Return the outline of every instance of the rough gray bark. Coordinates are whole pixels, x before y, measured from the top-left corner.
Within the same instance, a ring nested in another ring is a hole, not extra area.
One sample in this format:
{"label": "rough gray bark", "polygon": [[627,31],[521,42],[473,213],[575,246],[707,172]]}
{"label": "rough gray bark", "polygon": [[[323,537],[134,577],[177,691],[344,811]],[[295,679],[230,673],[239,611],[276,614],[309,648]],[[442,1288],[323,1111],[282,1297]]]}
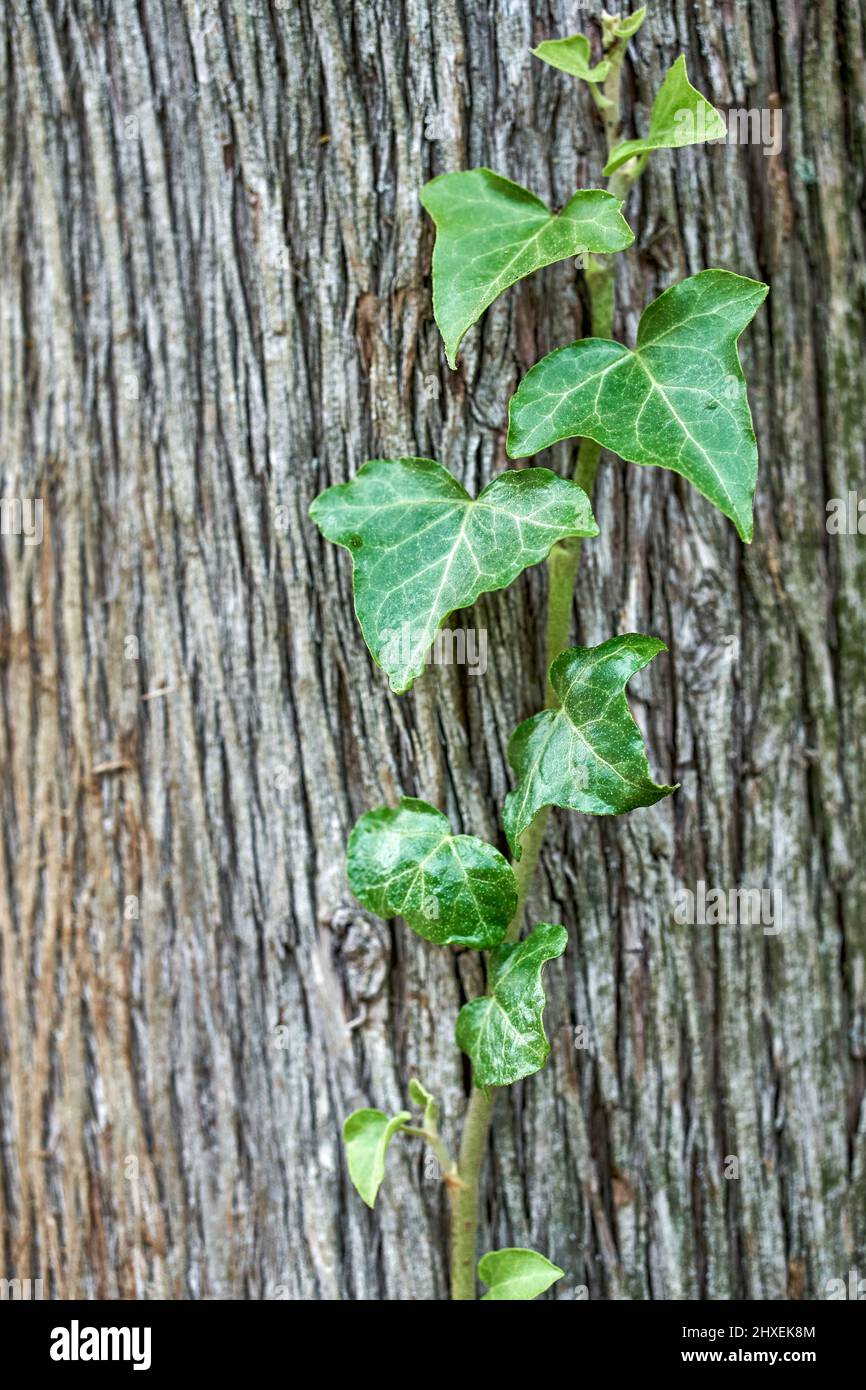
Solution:
{"label": "rough gray bark", "polygon": [[[429,453],[477,489],[503,464],[506,402],[520,376],[542,353],[587,331],[580,277],[566,264],[534,277],[496,303],[449,374],[429,309],[431,230],[416,193],[432,173],[489,163],[560,205],[576,187],[600,183],[603,138],[587,92],[528,57],[531,44],[594,25],[574,1],[397,0],[178,4],[165,0],[7,0],[3,54],[0,406],[4,498],[44,498],[43,545],[0,540],[1,1274],[40,1278],[59,1297],[431,1299],[446,1294],[444,1197],[414,1144],[395,1145],[375,1216],[348,1189],[338,1134],[343,1115],[361,1103],[397,1108],[413,1071],[441,1097],[451,1141],[465,1101],[465,1071],[451,1041],[453,1018],[480,967],[369,918],[347,894],[341,848],[358,813],[402,793],[424,796],[474,832],[494,839],[508,780],[506,736],[542,697],[543,568],[479,603],[465,624],[488,629],[488,674],[433,667],[406,698],[390,696],[352,621],[349,557],[324,543],[305,517],[312,496],[374,455]],[[639,123],[668,63],[684,50],[693,81],[721,107],[782,107],[784,153],[721,146],[656,156],[628,205],[638,247],[620,260],[618,331],[631,342],[641,305],[679,277],[713,264],[769,280],[772,293],[743,346],[762,458],[755,544],[742,548],[731,526],[675,476],[604,459],[596,499],[603,537],[585,549],[574,637],[589,643],[627,629],[659,634],[671,647],[634,685],[658,778],[683,784],[676,798],[613,823],[556,813],[531,914],[569,926],[570,952],[548,969],[551,1063],[497,1107],[481,1244],[533,1244],[567,1269],[555,1298],[815,1298],[866,1255],[866,864],[864,860],[864,538],[827,535],[824,502],[864,484],[864,14],[861,0],[716,4],[655,0],[628,73]],[[785,930],[675,925],[674,892],[697,882],[783,889]]]}

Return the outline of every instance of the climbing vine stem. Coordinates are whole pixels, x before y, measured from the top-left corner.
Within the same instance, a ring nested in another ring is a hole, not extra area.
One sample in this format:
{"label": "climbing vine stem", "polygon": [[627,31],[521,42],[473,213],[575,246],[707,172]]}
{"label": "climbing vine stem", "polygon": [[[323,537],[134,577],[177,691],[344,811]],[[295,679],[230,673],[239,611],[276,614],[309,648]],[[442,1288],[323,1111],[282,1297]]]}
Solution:
{"label": "climbing vine stem", "polygon": [[[462,1186],[451,1190],[451,1300],[464,1301],[476,1298],[477,1235],[481,1182],[497,1091],[473,1086],[465,1116],[457,1168]],[[569,645],[572,610],[582,546],[581,538],[570,538],[555,544],[547,560],[548,602],[545,642],[546,708],[555,708],[559,702],[550,680],[550,665]],[[525,906],[538,865],[549,818],[549,808],[542,808],[522,837],[520,860],[511,862],[519,888],[517,906],[505,938],[509,943],[519,940]],[[591,330],[594,337],[607,338],[612,336],[615,307],[615,273],[612,258],[587,256],[585,275],[589,296]],[[608,154],[614,148],[619,135],[620,85],[625,43],[616,39],[610,46],[612,64],[603,92],[611,105],[603,110]],[[578,448],[573,478],[591,499],[602,451],[598,443],[583,437]],[[623,200],[643,168],[643,162],[633,161],[609,180],[610,191]]]}

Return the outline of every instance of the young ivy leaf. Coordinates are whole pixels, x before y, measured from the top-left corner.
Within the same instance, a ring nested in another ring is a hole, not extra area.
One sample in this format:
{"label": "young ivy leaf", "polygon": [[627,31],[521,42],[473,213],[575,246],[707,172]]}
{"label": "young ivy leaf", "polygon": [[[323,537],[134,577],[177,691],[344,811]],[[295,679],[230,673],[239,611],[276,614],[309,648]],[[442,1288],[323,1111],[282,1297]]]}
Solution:
{"label": "young ivy leaf", "polygon": [[564,953],[568,939],[566,930],[560,925],[539,924],[524,941],[498,946],[491,952],[488,963],[488,994],[472,1000],[461,1009],[457,1019],[455,1034],[457,1046],[471,1058],[474,1083],[480,1087],[507,1086],[539,1070],[549,1054],[550,1046],[543,1028],[542,1018],[545,1002],[541,974],[544,963]]}
{"label": "young ivy leaf", "polygon": [[550,65],[580,79],[593,84],[603,83],[610,70],[610,62],[604,59],[594,66],[590,66],[590,41],[586,35],[579,33],[560,40],[550,40],[542,42],[536,49],[531,50],[532,54]]}
{"label": "young ivy leaf", "polygon": [[564,1271],[535,1251],[524,1248],[506,1248],[484,1254],[478,1264],[478,1277],[490,1287],[480,1301],[528,1301],[536,1298],[564,1275]]}
{"label": "young ivy leaf", "polygon": [[350,1179],[363,1200],[370,1208],[374,1207],[378,1191],[383,1180],[386,1154],[391,1139],[411,1117],[410,1112],[402,1111],[390,1119],[384,1112],[373,1109],[359,1109],[348,1116],[343,1127],[343,1137],[346,1150]]}
{"label": "young ivy leaf", "polygon": [[723,117],[688,81],[685,58],[681,55],[669,70],[657,94],[652,108],[648,134],[642,138],[623,141],[612,150],[603,172],[608,177],[629,159],[658,149],[676,148],[718,139],[727,135],[727,126]]}
{"label": "young ivy leaf", "polygon": [[408,1084],[409,1095],[412,1102],[425,1110],[436,1104],[434,1098],[431,1094],[417,1078],[411,1078]]}
{"label": "young ivy leaf", "polygon": [[637,33],[643,24],[646,17],[646,7],[644,6],[629,15],[617,19],[613,26],[613,33],[617,38],[629,39]]}
{"label": "young ivy leaf", "polygon": [[558,708],[545,710],[520,723],[509,741],[508,755],[519,784],[506,798],[502,819],[515,860],[521,857],[520,837],[543,806],[554,805],[590,814],[619,814],[654,803],[676,790],[674,786],[658,785],[652,780],[642,736],[630,712],[624,692],[628,680],[666,647],[660,640],[636,634],[614,637],[593,648],[575,647],[560,654],[550,668],[550,681],[561,703]]}
{"label": "young ivy leaf", "polygon": [[630,245],[635,236],[619,212],[621,202],[603,190],[583,190],[575,193],[559,214],[552,214],[545,204],[527,189],[484,168],[441,175],[425,185],[420,195],[422,204],[434,220],[437,232],[432,265],[434,315],[442,336],[449,366],[455,368],[457,351],[466,332],[501,293],[522,278],[547,265],[586,252],[615,252]]}
{"label": "young ivy leaf", "polygon": [[758,467],[757,446],[736,342],[769,292],[765,284],[715,268],[701,272],[668,289],[643,312],[634,351],[612,340],[589,338],[550,353],[527,373],[510,403],[507,450],[512,457],[530,456],[559,440],[576,436],[588,437],[634,464],[662,466],[683,476],[735,524],[742,540],[751,541],[753,497]]}
{"label": "young ivy leaf", "polygon": [[435,1130],[438,1125],[440,1109],[438,1102],[417,1078],[411,1078],[408,1085],[410,1101],[424,1110],[424,1128],[430,1130]]}
{"label": "young ivy leaf", "polygon": [[348,841],[348,877],[354,895],[369,909],[385,919],[400,915],[417,934],[436,944],[464,946],[483,951],[501,941],[514,914],[517,902],[516,878],[508,862],[498,850],[474,836],[452,834],[447,817],[423,801],[403,797],[398,809],[382,808],[361,815]]}
{"label": "young ivy leaf", "polygon": [[589,500],[580,487],[543,468],[512,470],[497,476],[474,501],[462,486],[441,464],[421,457],[366,462],[352,481],[327,488],[311,505],[310,515],[327,538],[353,553],[355,611],[373,660],[387,672],[393,691],[403,694],[423,671],[425,657],[443,621],[452,611],[472,605],[480,594],[506,587],[526,568],[545,559],[554,543],[568,536],[598,535]]}

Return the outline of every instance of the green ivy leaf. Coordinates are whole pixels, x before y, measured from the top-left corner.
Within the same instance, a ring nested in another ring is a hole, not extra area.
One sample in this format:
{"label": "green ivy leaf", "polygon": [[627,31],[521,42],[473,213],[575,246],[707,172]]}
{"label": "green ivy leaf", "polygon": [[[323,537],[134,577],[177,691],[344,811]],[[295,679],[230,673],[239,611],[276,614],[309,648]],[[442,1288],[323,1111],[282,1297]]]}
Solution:
{"label": "green ivy leaf", "polygon": [[681,55],[669,70],[656,96],[652,109],[648,134],[643,138],[627,140],[614,147],[603,172],[607,177],[631,158],[659,149],[677,148],[722,138],[727,134],[727,126],[723,117],[688,81],[685,58]]}
{"label": "green ivy leaf", "polygon": [[550,40],[542,42],[536,49],[531,50],[532,54],[552,66],[589,83],[598,84],[604,81],[610,70],[610,62],[604,59],[594,66],[590,65],[591,48],[589,38],[581,32],[560,40]]}
{"label": "green ivy leaf", "polygon": [[478,1265],[478,1276],[489,1288],[480,1301],[528,1301],[536,1298],[564,1275],[564,1271],[535,1251],[524,1248],[505,1248],[484,1254]]}
{"label": "green ivy leaf", "polygon": [[558,655],[550,669],[550,681],[561,703],[558,708],[545,710],[520,723],[509,741],[508,755],[518,779],[517,788],[506,797],[502,821],[515,859],[521,858],[520,837],[544,805],[554,805],[590,814],[619,814],[653,804],[677,789],[652,781],[642,736],[631,714],[624,692],[628,680],[666,647],[660,640],[636,634],[626,634],[608,640],[595,647],[574,647]]}
{"label": "green ivy leaf", "polygon": [[421,800],[402,798],[398,809],[382,808],[361,815],[348,841],[348,877],[354,895],[370,910],[384,918],[401,916],[418,935],[439,945],[460,945],[483,951],[501,941],[516,910],[517,888],[514,872],[500,851],[473,836],[452,834],[447,816]]}
{"label": "green ivy leaf", "polygon": [[433,1096],[417,1078],[411,1078],[408,1084],[408,1089],[410,1098],[414,1104],[426,1110],[430,1106],[435,1105],[435,1101]]}
{"label": "green ivy leaf", "polygon": [[550,353],[529,371],[509,404],[508,453],[513,457],[530,456],[564,438],[586,436],[635,464],[663,466],[683,476],[734,523],[746,542],[752,537],[752,505],[758,465],[757,446],[736,342],[769,292],[767,285],[721,270],[705,270],[671,287],[646,308],[641,318],[634,351],[612,340],[589,338]]}
{"label": "green ivy leaf", "polygon": [[629,15],[618,19],[613,27],[613,32],[616,37],[627,40],[634,36],[642,26],[646,17],[646,7],[644,6]]}
{"label": "green ivy leaf", "polygon": [[393,691],[403,693],[423,671],[425,657],[443,621],[452,611],[472,605],[481,593],[505,588],[528,566],[544,560],[555,542],[569,536],[596,536],[598,531],[587,495],[575,484],[541,468],[508,471],[493,479],[475,501],[442,465],[429,459],[404,458],[366,462],[352,481],[328,488],[311,504],[310,515],[328,539],[349,549],[353,556],[355,610],[367,645],[375,661],[388,673]]}
{"label": "green ivy leaf", "polygon": [[620,201],[602,190],[578,190],[559,214],[552,214],[540,199],[523,187],[484,168],[442,175],[427,183],[421,193],[421,202],[436,224],[437,233],[432,265],[434,315],[442,336],[449,366],[455,368],[457,350],[466,332],[501,293],[522,278],[551,263],[586,252],[616,252],[631,244],[635,236],[620,213]]}
{"label": "green ivy leaf", "polygon": [[440,1107],[438,1102],[435,1098],[417,1078],[412,1078],[409,1082],[408,1090],[411,1102],[423,1109],[423,1128],[430,1133],[437,1133],[440,1115]]}
{"label": "green ivy leaf", "polygon": [[348,1116],[343,1127],[343,1137],[346,1149],[350,1179],[363,1200],[372,1209],[384,1176],[385,1158],[391,1139],[411,1117],[410,1112],[404,1111],[389,1119],[384,1112],[373,1109],[359,1109]]}
{"label": "green ivy leaf", "polygon": [[541,924],[522,942],[500,945],[491,952],[488,964],[488,994],[472,1000],[463,1007],[458,1016],[455,1033],[457,1044],[471,1059],[475,1084],[480,1087],[507,1086],[539,1070],[551,1051],[541,1020],[546,1000],[540,978],[544,963],[564,953],[568,939],[566,930],[560,925]]}

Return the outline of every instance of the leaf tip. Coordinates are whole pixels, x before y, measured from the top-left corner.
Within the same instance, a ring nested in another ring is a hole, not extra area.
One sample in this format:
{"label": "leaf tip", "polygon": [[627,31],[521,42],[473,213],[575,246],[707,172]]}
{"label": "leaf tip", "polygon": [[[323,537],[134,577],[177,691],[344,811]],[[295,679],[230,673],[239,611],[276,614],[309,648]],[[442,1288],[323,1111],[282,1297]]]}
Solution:
{"label": "leaf tip", "polygon": [[432,1100],[432,1096],[423,1085],[418,1078],[413,1077],[409,1079],[408,1088],[408,1092],[411,1100],[418,1106],[425,1106]]}
{"label": "leaf tip", "polygon": [[516,793],[510,792],[506,798],[503,813],[503,822],[510,851],[515,862],[518,863],[522,857],[521,837],[525,830],[515,834],[515,829],[510,812],[509,802]]}
{"label": "leaf tip", "polygon": [[324,535],[324,529],[322,517],[322,512],[324,505],[324,500],[329,489],[323,489],[310,503],[307,512],[308,516]]}
{"label": "leaf tip", "polygon": [[389,687],[392,693],[399,696],[406,694],[412,687],[417,676],[412,676],[407,678],[400,676],[389,676]]}
{"label": "leaf tip", "polygon": [[517,391],[510,399],[508,409],[508,425],[506,437],[506,453],[509,458],[516,459],[529,457],[532,452],[525,449],[525,441],[521,439],[519,427],[516,423],[513,416],[513,406]]}

